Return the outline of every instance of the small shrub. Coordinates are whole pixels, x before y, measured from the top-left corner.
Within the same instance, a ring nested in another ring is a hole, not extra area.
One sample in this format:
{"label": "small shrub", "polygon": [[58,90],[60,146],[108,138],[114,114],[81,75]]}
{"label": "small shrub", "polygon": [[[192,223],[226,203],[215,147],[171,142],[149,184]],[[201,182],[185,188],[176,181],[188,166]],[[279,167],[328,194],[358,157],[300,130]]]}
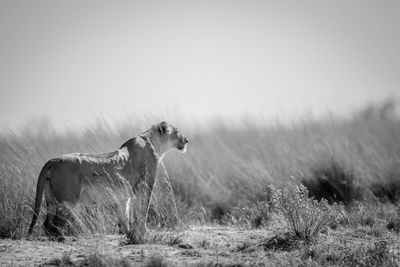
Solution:
{"label": "small shrub", "polygon": [[318,201],[309,197],[307,188],[302,185],[298,185],[293,188],[287,188],[281,189],[271,186],[272,190],[272,202],[273,208],[283,215],[286,222],[290,234],[294,237],[307,243],[315,241],[321,231],[327,227],[330,222],[334,220],[333,215],[333,211],[325,199]]}

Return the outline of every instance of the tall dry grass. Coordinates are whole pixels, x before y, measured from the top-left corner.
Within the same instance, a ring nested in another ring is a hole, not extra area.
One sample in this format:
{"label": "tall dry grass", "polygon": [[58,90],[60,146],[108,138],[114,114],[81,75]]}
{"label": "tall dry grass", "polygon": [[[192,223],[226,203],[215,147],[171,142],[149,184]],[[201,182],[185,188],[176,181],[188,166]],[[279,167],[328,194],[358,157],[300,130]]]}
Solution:
{"label": "tall dry grass", "polygon": [[[190,124],[177,125],[191,140],[186,154],[171,152],[165,157],[164,162],[170,178],[164,176],[160,180],[158,190],[154,197],[150,221],[154,227],[174,226],[178,219],[182,220],[202,222],[211,220],[220,213],[229,213],[232,207],[250,205],[268,199],[268,185],[282,183],[305,183],[311,193],[318,197],[323,197],[332,201],[350,201],[368,188],[380,198],[397,202],[400,183],[400,120],[383,106],[374,106],[371,111],[367,109],[349,119],[330,117],[319,119],[305,119],[291,125],[283,124],[265,125],[255,121],[243,120],[242,124],[220,121],[216,121],[209,126]],[[115,129],[101,121],[82,130],[71,130],[61,133],[54,130],[47,124],[30,126],[2,136],[0,140],[0,213],[0,237],[19,238],[25,234],[31,217],[31,207],[35,191],[37,177],[43,164],[49,159],[62,154],[74,152],[103,152],[115,150],[125,141],[143,131],[155,121],[149,120],[139,125],[121,124]],[[177,201],[173,207],[162,204],[173,200]],[[172,184],[171,189],[164,191],[170,180]],[[114,231],[113,228],[100,231]],[[165,201],[166,194],[169,201]]]}

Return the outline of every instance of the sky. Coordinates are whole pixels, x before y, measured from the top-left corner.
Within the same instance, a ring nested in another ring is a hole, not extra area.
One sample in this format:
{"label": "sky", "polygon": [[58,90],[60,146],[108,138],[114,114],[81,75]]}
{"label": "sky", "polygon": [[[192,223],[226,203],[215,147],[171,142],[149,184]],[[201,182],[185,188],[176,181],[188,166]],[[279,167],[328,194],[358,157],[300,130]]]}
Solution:
{"label": "sky", "polygon": [[226,116],[235,118],[243,115],[287,119],[309,112],[315,114],[347,114],[369,103],[400,97],[400,1],[341,0],[329,1],[255,1],[42,1],[0,0],[0,126],[11,126],[46,117],[57,125],[80,125],[103,116],[120,119],[151,114],[161,118],[184,117],[188,120],[201,120]]}

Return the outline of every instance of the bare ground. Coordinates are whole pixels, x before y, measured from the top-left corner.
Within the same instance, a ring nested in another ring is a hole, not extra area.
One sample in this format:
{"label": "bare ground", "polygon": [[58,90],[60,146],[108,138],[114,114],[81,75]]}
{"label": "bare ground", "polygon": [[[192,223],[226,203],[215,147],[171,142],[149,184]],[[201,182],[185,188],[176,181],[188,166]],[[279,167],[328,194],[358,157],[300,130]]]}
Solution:
{"label": "bare ground", "polygon": [[0,266],[59,266],[63,264],[81,266],[87,265],[87,259],[89,255],[98,254],[121,259],[124,258],[135,266],[145,265],[151,259],[157,257],[162,258],[166,264],[174,266],[187,266],[199,264],[219,263],[228,264],[241,263],[247,265],[253,265],[262,261],[266,256],[256,250],[252,252],[241,253],[240,250],[245,249],[251,242],[255,244],[266,236],[266,230],[240,230],[236,227],[194,226],[182,231],[150,232],[148,237],[149,243],[138,245],[123,245],[123,236],[111,235],[102,235],[82,237],[67,237],[66,241],[61,243],[50,241],[46,238],[37,238],[33,240],[0,240]]}
{"label": "bare ground", "polygon": [[[62,243],[51,241],[43,237],[38,237],[33,240],[12,240],[8,239],[0,240],[0,266],[88,266],[94,254],[104,266],[118,265],[123,267],[122,261],[133,266],[145,266],[152,260],[158,259],[166,265],[151,265],[154,266],[296,266],[307,262],[306,257],[322,257],[314,253],[324,253],[326,249],[330,250],[327,257],[339,256],[343,257],[343,253],[347,253],[346,247],[353,247],[357,244],[373,243],[375,239],[368,229],[362,229],[325,233],[321,238],[323,244],[322,248],[306,246],[302,244],[294,250],[265,249],[265,241],[274,235],[272,229],[248,230],[242,230],[237,227],[219,226],[193,226],[181,231],[152,231],[147,235],[147,244],[135,245],[129,245],[123,244],[123,237],[116,235],[103,235],[72,237],[67,237],[66,241]],[[394,236],[388,233],[388,236],[384,235],[382,240],[391,240],[392,244],[400,243],[398,234]],[[392,247],[391,251],[395,260],[400,263],[398,247]],[[93,265],[99,266],[99,262]]]}

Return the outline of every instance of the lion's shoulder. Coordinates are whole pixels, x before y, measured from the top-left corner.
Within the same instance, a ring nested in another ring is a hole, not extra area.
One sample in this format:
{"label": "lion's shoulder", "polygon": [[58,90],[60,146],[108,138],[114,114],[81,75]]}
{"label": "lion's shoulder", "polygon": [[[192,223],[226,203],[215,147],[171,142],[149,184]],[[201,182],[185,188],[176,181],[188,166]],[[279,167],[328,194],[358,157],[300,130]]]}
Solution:
{"label": "lion's shoulder", "polygon": [[146,139],[140,136],[136,136],[136,137],[130,139],[126,141],[126,142],[121,145],[120,149],[123,148],[128,148],[129,151],[133,150],[137,150],[144,149],[146,146]]}

